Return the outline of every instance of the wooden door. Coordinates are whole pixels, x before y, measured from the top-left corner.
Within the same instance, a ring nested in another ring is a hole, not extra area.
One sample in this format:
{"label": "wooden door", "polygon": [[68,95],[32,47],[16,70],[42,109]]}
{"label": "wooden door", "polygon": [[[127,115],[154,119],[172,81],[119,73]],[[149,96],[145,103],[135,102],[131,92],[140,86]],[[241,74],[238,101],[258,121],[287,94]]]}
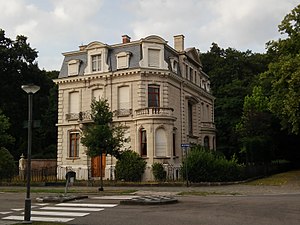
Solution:
{"label": "wooden door", "polygon": [[92,177],[100,177],[100,171],[102,171],[102,177],[106,176],[105,175],[106,159],[106,155],[104,154],[102,154],[102,170],[100,170],[100,157],[101,159],[100,155],[97,156],[92,158],[91,161],[91,169]]}

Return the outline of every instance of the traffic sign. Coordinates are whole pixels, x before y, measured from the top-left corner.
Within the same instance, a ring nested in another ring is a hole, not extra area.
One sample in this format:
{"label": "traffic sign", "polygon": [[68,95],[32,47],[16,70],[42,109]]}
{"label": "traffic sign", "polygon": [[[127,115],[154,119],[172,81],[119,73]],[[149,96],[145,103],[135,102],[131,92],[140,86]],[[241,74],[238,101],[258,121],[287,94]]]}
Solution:
{"label": "traffic sign", "polygon": [[184,148],[190,147],[190,144],[188,143],[183,143],[182,142],[181,147]]}

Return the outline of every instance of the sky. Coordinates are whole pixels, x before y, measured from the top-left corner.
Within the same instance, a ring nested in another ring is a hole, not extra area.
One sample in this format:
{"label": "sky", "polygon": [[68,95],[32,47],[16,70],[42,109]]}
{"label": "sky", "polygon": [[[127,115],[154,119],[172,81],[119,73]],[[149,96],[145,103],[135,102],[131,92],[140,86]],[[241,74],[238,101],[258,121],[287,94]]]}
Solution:
{"label": "sky", "polygon": [[165,39],[173,47],[173,36],[180,34],[185,35],[185,47],[195,47],[202,52],[209,52],[212,42],[217,43],[220,47],[225,49],[229,47],[242,51],[249,50],[260,53],[265,52],[265,44],[271,40],[276,40],[282,36],[278,31],[278,26],[285,16],[299,4],[299,0],[0,0],[0,29],[4,30],[7,37],[13,39],[18,35],[23,35],[27,37],[31,47],[38,51],[37,61],[40,69],[51,70],[60,70],[63,59],[62,53],[77,50],[80,45],[89,43],[93,41],[99,41],[109,45],[121,43],[121,36],[125,34],[131,37],[132,42],[151,35],[157,35]]}

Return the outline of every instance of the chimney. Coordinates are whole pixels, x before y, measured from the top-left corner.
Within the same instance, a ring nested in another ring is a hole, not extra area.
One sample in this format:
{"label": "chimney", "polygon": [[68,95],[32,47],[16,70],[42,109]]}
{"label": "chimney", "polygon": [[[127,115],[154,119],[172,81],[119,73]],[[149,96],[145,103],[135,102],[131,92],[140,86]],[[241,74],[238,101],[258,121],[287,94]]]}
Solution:
{"label": "chimney", "polygon": [[174,46],[175,50],[179,52],[184,51],[184,35],[175,35],[174,38]]}
{"label": "chimney", "polygon": [[122,35],[122,42],[123,44],[130,43],[130,39],[132,39],[127,35]]}

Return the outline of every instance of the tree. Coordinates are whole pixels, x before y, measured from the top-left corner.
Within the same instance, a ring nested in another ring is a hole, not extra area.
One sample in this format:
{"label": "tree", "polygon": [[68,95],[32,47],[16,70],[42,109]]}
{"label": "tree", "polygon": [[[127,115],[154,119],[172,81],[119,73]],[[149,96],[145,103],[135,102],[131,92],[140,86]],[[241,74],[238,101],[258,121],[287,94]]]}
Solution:
{"label": "tree", "polygon": [[264,92],[269,95],[270,100],[269,107],[271,111],[281,120],[281,124],[283,128],[288,130],[292,133],[298,135],[300,131],[300,57],[300,4],[287,14],[279,26],[279,31],[283,34],[287,36],[285,39],[280,39],[276,41],[270,41],[268,44],[268,54],[273,58],[272,63],[269,64],[269,69],[265,73],[261,74],[260,78],[263,84]]}
{"label": "tree", "polygon": [[[49,95],[50,90],[55,86],[52,80],[51,72],[42,71],[39,69],[36,61],[38,54],[37,50],[32,48],[27,41],[27,37],[20,35],[17,36],[15,40],[6,37],[4,30],[0,29],[0,77],[1,81],[0,98],[0,107],[5,115],[8,117],[12,125],[7,132],[15,139],[12,154],[17,160],[27,147],[27,138],[24,126],[27,120],[26,110],[28,106],[27,94],[20,87],[25,84],[33,83],[41,87],[39,92],[34,95],[33,119],[41,121],[39,129],[33,129],[33,139],[34,144],[32,150],[32,157],[44,154],[47,148],[51,145],[56,146],[57,139],[46,135],[50,133],[56,135],[55,119],[57,115],[57,111],[52,111],[53,113],[50,120],[46,115],[51,107]],[[48,130],[45,126],[47,121],[55,121],[52,125],[47,127],[51,130]],[[56,147],[52,149],[52,153],[55,157]]]}
{"label": "tree", "polygon": [[[102,154],[109,154],[118,158],[120,154],[120,151],[124,144],[127,140],[124,136],[124,128],[120,125],[113,125],[113,114],[110,110],[107,100],[101,99],[100,98],[97,102],[94,98],[91,104],[91,115],[93,123],[85,127],[83,130],[81,141],[82,144],[87,147],[87,154],[92,157],[100,155],[100,169],[102,169]],[[98,190],[103,190],[102,171],[100,172],[101,184],[101,188]]]}
{"label": "tree", "polygon": [[146,162],[141,158],[139,154],[135,152],[130,150],[125,150],[127,151],[122,152],[116,164],[116,178],[119,180],[130,181],[134,182],[136,181],[140,181],[143,173],[144,173],[146,166]]}
{"label": "tree", "polygon": [[7,149],[3,147],[0,147],[0,180],[4,179],[8,179],[12,178],[15,175],[16,171],[16,166],[13,157]]}
{"label": "tree", "polygon": [[274,149],[273,143],[273,137],[276,129],[273,129],[272,125],[273,119],[272,115],[268,109],[269,99],[263,95],[262,88],[256,85],[253,89],[252,95],[247,95],[244,100],[243,113],[241,120],[237,125],[236,130],[239,135],[242,148],[241,153],[246,155],[246,162],[269,162],[272,158],[272,149]]}
{"label": "tree", "polygon": [[14,141],[14,138],[9,134],[7,132],[10,126],[9,120],[2,112],[0,108],[0,147],[7,147],[12,145]]}
{"label": "tree", "polygon": [[203,70],[210,76],[212,92],[216,98],[215,103],[215,120],[217,131],[217,149],[225,154],[229,159],[232,155],[240,153],[239,143],[235,128],[236,124],[239,122],[243,112],[243,104],[245,96],[251,94],[252,88],[256,83],[257,78],[260,73],[266,71],[269,58],[264,54],[252,53],[251,51],[241,52],[233,48],[223,49],[219,47],[216,43],[213,43],[209,52],[201,54],[200,56],[203,66]]}

